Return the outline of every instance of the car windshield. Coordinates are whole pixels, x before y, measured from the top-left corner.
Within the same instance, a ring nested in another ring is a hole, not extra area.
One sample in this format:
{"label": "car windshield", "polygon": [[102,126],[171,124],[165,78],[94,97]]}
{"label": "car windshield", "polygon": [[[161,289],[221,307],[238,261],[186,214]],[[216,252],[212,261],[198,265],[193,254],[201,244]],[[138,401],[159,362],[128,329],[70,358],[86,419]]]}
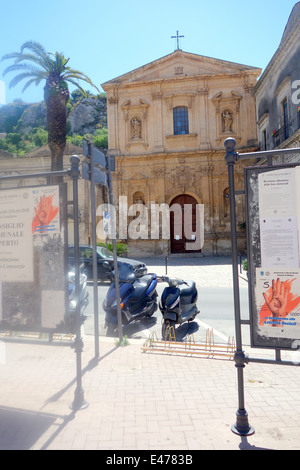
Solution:
{"label": "car windshield", "polygon": [[97,246],[97,251],[101,258],[106,258],[113,259],[113,254],[106,248],[101,246]]}

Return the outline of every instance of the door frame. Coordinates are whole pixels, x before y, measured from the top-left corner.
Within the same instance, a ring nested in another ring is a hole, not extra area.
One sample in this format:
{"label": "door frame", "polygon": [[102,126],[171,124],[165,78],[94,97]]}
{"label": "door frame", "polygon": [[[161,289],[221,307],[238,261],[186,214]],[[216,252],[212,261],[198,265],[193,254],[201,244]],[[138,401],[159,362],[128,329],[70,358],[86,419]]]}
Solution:
{"label": "door frame", "polygon": [[[172,193],[174,194],[168,198],[167,203],[170,207],[173,200],[179,196],[191,196],[196,202],[196,204],[202,204],[202,202],[199,197],[195,193],[187,191],[181,192],[183,191],[177,191],[176,193]],[[172,255],[172,242],[174,235],[172,232],[171,228],[171,217],[170,219],[170,234],[169,247],[169,251]],[[202,249],[193,251],[185,249],[182,253],[178,253],[178,254],[197,253],[201,253]]]}

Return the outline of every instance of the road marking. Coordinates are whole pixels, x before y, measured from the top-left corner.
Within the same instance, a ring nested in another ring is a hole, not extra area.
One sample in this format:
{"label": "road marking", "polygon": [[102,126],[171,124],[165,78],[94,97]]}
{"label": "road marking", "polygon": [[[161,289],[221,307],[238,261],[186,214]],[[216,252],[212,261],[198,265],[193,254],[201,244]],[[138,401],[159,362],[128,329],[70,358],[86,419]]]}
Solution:
{"label": "road marking", "polygon": [[215,335],[219,337],[223,340],[227,342],[228,342],[228,337],[227,337],[223,334],[217,330],[214,329],[209,325],[202,321],[198,319],[193,320],[196,321],[199,325],[203,327],[207,330],[208,329],[212,329],[214,334]]}

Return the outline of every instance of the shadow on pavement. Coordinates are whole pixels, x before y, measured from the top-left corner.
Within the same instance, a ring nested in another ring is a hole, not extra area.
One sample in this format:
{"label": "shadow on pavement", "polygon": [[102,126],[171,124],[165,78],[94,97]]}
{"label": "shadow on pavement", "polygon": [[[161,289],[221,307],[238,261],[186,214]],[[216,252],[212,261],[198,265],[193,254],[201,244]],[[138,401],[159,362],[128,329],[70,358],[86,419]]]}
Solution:
{"label": "shadow on pavement", "polygon": [[[1,425],[0,436],[0,450],[29,450],[40,437],[59,419],[63,419],[63,425],[66,425],[65,421],[69,422],[69,420],[73,418],[59,416],[57,415],[7,407],[0,407],[0,421]],[[58,426],[61,428],[62,424]]]}
{"label": "shadow on pavement", "polygon": [[241,442],[239,446],[240,449],[243,450],[274,450],[272,449],[263,447],[259,447],[254,445],[252,445],[248,442],[247,437],[243,437],[242,435],[241,440]]}

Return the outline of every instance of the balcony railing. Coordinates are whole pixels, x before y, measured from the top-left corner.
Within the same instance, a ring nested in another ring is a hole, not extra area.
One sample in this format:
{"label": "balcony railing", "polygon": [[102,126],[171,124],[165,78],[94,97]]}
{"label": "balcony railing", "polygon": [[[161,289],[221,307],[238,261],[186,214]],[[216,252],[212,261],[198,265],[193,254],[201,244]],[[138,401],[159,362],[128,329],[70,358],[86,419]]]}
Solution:
{"label": "balcony railing", "polygon": [[289,127],[287,126],[282,126],[282,127],[272,134],[271,143],[270,141],[271,146],[273,143],[273,148],[277,147],[286,140],[289,136]]}

